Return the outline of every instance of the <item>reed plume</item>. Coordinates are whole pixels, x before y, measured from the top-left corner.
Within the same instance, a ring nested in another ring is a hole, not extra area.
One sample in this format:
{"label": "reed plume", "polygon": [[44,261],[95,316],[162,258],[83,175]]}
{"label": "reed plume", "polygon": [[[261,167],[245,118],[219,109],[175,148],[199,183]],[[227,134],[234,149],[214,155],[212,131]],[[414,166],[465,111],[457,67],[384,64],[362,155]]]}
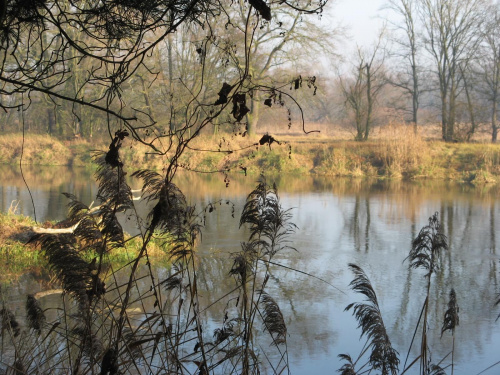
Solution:
{"label": "reed plume", "polygon": [[172,275],[165,279],[162,283],[163,286],[167,291],[175,289],[180,287],[181,289],[182,287],[182,278],[177,276]]}
{"label": "reed plume", "polygon": [[103,351],[103,346],[99,338],[93,333],[92,333],[90,328],[85,326],[77,325],[70,332],[77,337],[80,341],[80,349],[87,359],[89,363],[95,363],[95,360],[100,357]]}
{"label": "reed plume", "polygon": [[15,337],[19,336],[20,332],[20,326],[16,319],[15,315],[8,309],[7,310],[5,307],[0,310],[1,324],[1,335],[4,336],[6,331],[14,337]]}
{"label": "reed plume", "polygon": [[214,345],[218,345],[227,339],[232,338],[235,334],[234,329],[233,320],[229,320],[231,321],[225,321],[222,328],[218,328],[214,330],[213,336],[215,340]]}
{"label": "reed plume", "polygon": [[459,325],[459,307],[456,298],[456,294],[453,288],[452,288],[449,294],[448,308],[445,313],[444,318],[443,325],[441,331],[441,337],[445,331],[450,330],[454,334],[455,327]]}
{"label": "reed plume", "polygon": [[261,253],[272,258],[277,252],[289,249],[295,250],[289,243],[288,236],[294,233],[297,227],[290,221],[292,216],[290,209],[284,210],[281,206],[276,186],[270,187],[266,182],[265,178],[261,177],[257,186],[248,196],[241,215],[240,222],[240,227],[244,225],[248,225],[250,230],[249,242],[257,241],[262,250]]}
{"label": "reed plume", "polygon": [[[382,374],[397,374],[399,362],[398,353],[392,346],[383,321],[376,294],[368,278],[362,269],[358,266],[354,264],[349,264],[349,267],[356,277],[349,283],[353,290],[364,295],[368,303],[351,303],[345,308],[345,312],[353,309],[353,314],[356,318],[362,331],[361,336],[366,335],[369,342],[368,346],[371,350],[369,361],[372,369],[381,371]],[[348,356],[345,354],[342,358],[347,360]]]}
{"label": "reed plume", "polygon": [[30,242],[40,245],[46,256],[50,267],[61,283],[64,290],[72,295],[79,303],[82,309],[89,304],[89,297],[101,297],[104,293],[104,282],[99,279],[98,275],[93,275],[91,264],[82,259],[74,247],[75,241],[75,236],[68,234],[61,234],[57,235],[47,234],[36,234],[31,238]]}
{"label": "reed plume", "polygon": [[[422,228],[417,236],[412,242],[412,247],[408,256],[405,260],[408,259],[410,263],[409,267],[415,269],[422,268],[428,272],[424,275],[427,279],[426,298],[422,309],[423,313],[422,334],[420,350],[420,373],[423,375],[430,372],[430,362],[428,358],[427,329],[428,329],[428,315],[430,299],[431,281],[431,277],[439,267],[438,261],[440,256],[441,251],[448,249],[447,238],[442,232],[438,211],[429,218],[428,224]],[[415,333],[420,324],[420,319],[415,331]]]}
{"label": "reed plume", "polygon": [[338,372],[342,375],[357,375],[357,373],[355,370],[355,364],[352,359],[350,355],[346,354],[339,354],[338,357],[346,362],[343,365],[337,372]]}
{"label": "reed plume", "polygon": [[421,229],[418,235],[412,242],[412,247],[407,258],[410,263],[410,267],[415,269],[420,268],[427,270],[426,276],[429,277],[438,269],[438,261],[441,251],[448,249],[447,238],[442,232],[441,225],[439,221],[439,215],[437,212],[429,218],[429,223]]}
{"label": "reed plume", "polygon": [[254,264],[257,257],[257,251],[255,243],[245,243],[247,242],[241,244],[242,250],[233,257],[233,265],[229,272],[230,275],[237,276],[239,277],[242,284],[246,283],[249,276],[253,274]]}
{"label": "reed plume", "polygon": [[30,293],[27,297],[26,306],[27,319],[26,319],[28,327],[34,329],[39,335],[42,328],[46,321],[46,318],[43,310],[41,307],[40,302],[32,295]]}
{"label": "reed plume", "polygon": [[445,313],[444,318],[443,325],[441,331],[441,338],[445,331],[450,330],[452,334],[452,350],[451,355],[452,361],[451,365],[452,371],[452,375],[453,375],[454,371],[454,351],[455,337],[454,335],[455,329],[459,324],[459,307],[457,303],[456,294],[453,288],[452,288],[449,294],[448,308]]}
{"label": "reed plume", "polygon": [[115,209],[107,205],[103,205],[101,209],[100,218],[101,222],[101,226],[100,230],[102,235],[106,240],[106,250],[110,250],[114,248],[120,248],[124,247],[124,234],[123,229],[117,218]]}
{"label": "reed plume", "polygon": [[124,211],[133,207],[132,193],[130,188],[125,179],[126,172],[124,171],[122,166],[115,168],[110,166],[105,159],[105,153],[101,152],[97,152],[93,154],[93,159],[97,166],[95,177],[98,183],[97,198],[103,203],[119,211]]}
{"label": "reed plume", "polygon": [[200,232],[201,226],[197,223],[194,211],[194,207],[189,206],[185,196],[182,192],[174,183],[166,181],[163,177],[154,171],[143,170],[132,173],[132,176],[143,180],[142,195],[147,202],[156,201],[155,206],[148,216],[150,222],[149,227],[149,231],[157,230],[172,235],[176,242],[188,242],[193,245]]}
{"label": "reed plume", "polygon": [[282,313],[277,303],[270,295],[263,291],[261,291],[260,300],[260,304],[263,308],[262,315],[265,327],[272,337],[274,344],[278,345],[286,343],[286,339],[287,329],[285,321]]}

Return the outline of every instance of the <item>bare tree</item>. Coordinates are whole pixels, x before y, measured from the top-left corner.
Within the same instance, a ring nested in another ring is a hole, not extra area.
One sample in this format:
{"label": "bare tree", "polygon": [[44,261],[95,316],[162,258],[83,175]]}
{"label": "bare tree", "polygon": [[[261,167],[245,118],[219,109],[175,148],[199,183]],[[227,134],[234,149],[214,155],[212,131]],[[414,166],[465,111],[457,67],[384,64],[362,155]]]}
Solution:
{"label": "bare tree", "polygon": [[478,115],[480,111],[481,104],[478,95],[477,84],[478,86],[477,75],[471,61],[467,61],[459,66],[460,72],[462,78],[463,94],[465,94],[466,103],[465,104],[469,119],[469,125],[464,134],[463,137],[465,141],[469,142],[479,126],[478,120],[480,120]]}
{"label": "bare tree", "polygon": [[399,22],[392,22],[390,23],[395,32],[393,40],[397,46],[395,51],[390,53],[398,59],[403,61],[402,69],[391,78],[389,78],[389,83],[401,89],[410,97],[411,105],[410,113],[415,133],[417,132],[420,91],[420,74],[421,68],[418,59],[420,46],[418,41],[417,20],[418,16],[416,0],[389,0],[386,8],[395,13]]}
{"label": "bare tree", "polygon": [[481,57],[478,62],[478,68],[477,73],[479,77],[481,84],[478,85],[481,92],[486,98],[490,105],[491,135],[492,142],[497,142],[499,126],[497,122],[498,110],[500,98],[500,11],[498,3],[491,5],[488,11],[488,18],[483,24],[482,30],[484,38],[484,42],[481,51]]}
{"label": "bare tree", "polygon": [[442,129],[442,138],[446,141],[453,141],[455,136],[454,132],[456,119],[457,99],[460,93],[462,77],[460,68],[467,60],[471,59],[481,40],[479,29],[485,15],[485,2],[481,0],[420,0],[420,12],[425,31],[424,44],[426,49],[432,57],[434,70],[438,78]]}
{"label": "bare tree", "polygon": [[346,108],[353,113],[356,130],[355,140],[360,141],[364,141],[368,140],[372,125],[374,111],[377,101],[379,95],[386,82],[384,67],[385,54],[385,50],[382,46],[382,31],[373,49],[369,52],[365,51],[358,47],[357,54],[357,61],[353,68],[351,78],[345,79],[339,73],[339,84],[344,97]]}
{"label": "bare tree", "polygon": [[[340,32],[333,27],[328,27],[321,23],[312,21],[295,12],[285,11],[276,14],[276,21],[265,24],[263,27],[253,24],[252,31],[253,39],[251,43],[247,42],[248,47],[247,51],[249,64],[249,73],[253,84],[257,86],[268,86],[270,82],[279,87],[288,87],[291,81],[298,79],[300,66],[306,60],[309,64],[311,55],[333,55],[335,48],[334,44]],[[271,91],[257,91],[251,94],[250,109],[247,115],[247,129],[250,134],[255,132],[260,117],[262,103],[267,99],[275,99],[276,95]],[[242,25],[248,25],[248,14],[240,7],[236,17]],[[285,71],[295,71],[294,76],[282,74]],[[307,48],[308,54],[302,53]],[[238,59],[241,60],[242,56],[238,54]],[[308,75],[307,70],[303,75]]]}

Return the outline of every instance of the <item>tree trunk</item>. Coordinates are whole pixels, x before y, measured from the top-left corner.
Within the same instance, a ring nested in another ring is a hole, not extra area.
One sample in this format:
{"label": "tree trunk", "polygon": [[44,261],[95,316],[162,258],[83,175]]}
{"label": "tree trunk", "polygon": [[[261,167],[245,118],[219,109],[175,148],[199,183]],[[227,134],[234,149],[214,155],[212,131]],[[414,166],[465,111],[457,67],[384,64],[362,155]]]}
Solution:
{"label": "tree trunk", "polygon": [[497,139],[498,132],[497,119],[497,95],[495,92],[495,96],[492,105],[491,125],[492,127],[492,143],[496,143]]}
{"label": "tree trunk", "polygon": [[447,109],[446,96],[442,94],[441,99],[442,104],[440,105],[442,106],[441,110],[442,134],[442,139],[446,141],[448,132],[447,127]]}
{"label": "tree trunk", "polygon": [[74,133],[75,137],[79,137],[81,134],[81,122],[79,120],[75,120],[75,125],[74,129],[75,127]]}
{"label": "tree trunk", "polygon": [[48,127],[47,130],[49,135],[53,135],[55,130],[55,124],[56,126],[55,120],[55,116],[54,111],[52,108],[48,108],[50,109],[47,109],[47,123]]}
{"label": "tree trunk", "polygon": [[464,87],[466,95],[467,101],[467,108],[468,110],[471,123],[471,126],[467,133],[466,138],[466,140],[468,143],[475,132],[476,128],[476,125],[474,113],[474,108],[471,97],[467,79],[463,71],[462,70],[462,74],[464,82]]}
{"label": "tree trunk", "polygon": [[[412,66],[413,85],[412,98],[412,119],[415,136],[418,132],[418,111],[419,103],[418,99],[419,94],[417,70],[415,63]],[[413,54],[413,59],[415,59],[414,55]]]}
{"label": "tree trunk", "polygon": [[250,111],[247,115],[246,117],[247,121],[247,133],[250,135],[254,135],[256,132],[256,130],[260,114],[260,102],[259,102],[257,94],[255,93],[253,98],[251,100],[251,106]]}
{"label": "tree trunk", "polygon": [[367,85],[366,89],[367,101],[367,111],[365,127],[364,131],[363,140],[368,140],[370,130],[372,113],[373,109],[373,100],[371,84],[372,84],[372,79],[370,70],[370,66],[368,63],[366,66],[366,81]]}
{"label": "tree trunk", "polygon": [[[173,64],[172,39],[172,35],[168,35],[170,36],[167,39],[167,51],[168,69],[169,89],[169,93],[171,100],[172,102],[174,97],[172,92],[173,90]],[[173,133],[176,129],[176,125],[173,118],[170,118],[170,131]],[[173,103],[171,103],[172,108],[173,107]]]}
{"label": "tree trunk", "polygon": [[455,101],[456,97],[454,91],[455,90],[452,90],[449,97],[448,121],[447,126],[447,138],[446,140],[451,143],[454,139],[455,114],[456,104],[455,105],[456,99]]}
{"label": "tree trunk", "polygon": [[357,134],[355,138],[356,141],[361,141],[363,140],[364,132],[364,123],[361,108],[356,108],[355,117]]}
{"label": "tree trunk", "polygon": [[140,80],[141,84],[142,93],[145,103],[145,107],[146,105],[148,115],[153,119],[154,119],[154,115],[150,100],[148,88],[147,90],[143,77],[140,75],[138,75],[138,79]]}

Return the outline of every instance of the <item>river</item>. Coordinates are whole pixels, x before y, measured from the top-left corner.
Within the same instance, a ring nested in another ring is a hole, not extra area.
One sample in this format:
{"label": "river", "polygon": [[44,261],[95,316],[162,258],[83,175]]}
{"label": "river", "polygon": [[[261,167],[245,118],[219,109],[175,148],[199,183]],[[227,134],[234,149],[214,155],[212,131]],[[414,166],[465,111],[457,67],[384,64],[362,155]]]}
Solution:
{"label": "river", "polygon": [[[333,178],[279,176],[269,180],[276,182],[283,208],[292,208],[293,220],[298,229],[291,239],[297,251],[280,254],[276,261],[286,266],[311,274],[328,282],[334,287],[306,275],[283,268],[276,270],[271,289],[281,308],[288,326],[289,355],[292,374],[333,374],[342,364],[336,355],[347,352],[355,359],[364,345],[354,317],[343,309],[351,302],[362,301],[362,296],[354,294],[348,286],[353,276],[346,265],[355,263],[364,269],[376,290],[385,324],[394,347],[399,351],[402,367],[425,296],[426,279],[422,270],[410,270],[406,261],[412,240],[434,212],[438,212],[450,247],[440,258],[440,270],[433,278],[429,327],[432,362],[437,363],[450,352],[452,343],[451,334],[447,332],[441,337],[441,327],[450,289],[455,289],[460,310],[460,324],[455,331],[455,374],[475,374],[500,360],[500,321],[496,321],[500,307],[494,305],[500,290],[498,283],[499,272],[500,206],[498,186],[477,187],[432,181],[402,182],[356,180]],[[229,187],[219,175],[205,176],[185,174],[178,176],[178,184],[190,202],[201,208],[215,201],[223,200],[207,218],[199,251],[200,258],[207,261],[200,266],[206,273],[205,279],[225,277],[232,264],[227,255],[238,250],[246,235],[238,226],[238,219],[247,194],[254,188],[257,178],[240,175],[230,176]],[[67,199],[60,193],[71,192],[88,204],[94,200],[97,189],[90,172],[60,167],[24,167],[26,180],[31,190],[38,222],[65,218]],[[0,166],[0,209],[34,216],[33,204],[17,167]],[[43,285],[28,276],[20,279],[3,297],[13,299]],[[486,374],[500,374],[500,365],[489,370]],[[137,230],[130,224],[124,228],[131,233]],[[415,347],[410,354],[410,362],[418,351]],[[234,203],[236,219],[231,217],[231,208]],[[445,366],[451,361],[448,356],[440,365]],[[211,287],[211,293],[216,294],[223,291]],[[139,181],[130,183],[139,189]]]}

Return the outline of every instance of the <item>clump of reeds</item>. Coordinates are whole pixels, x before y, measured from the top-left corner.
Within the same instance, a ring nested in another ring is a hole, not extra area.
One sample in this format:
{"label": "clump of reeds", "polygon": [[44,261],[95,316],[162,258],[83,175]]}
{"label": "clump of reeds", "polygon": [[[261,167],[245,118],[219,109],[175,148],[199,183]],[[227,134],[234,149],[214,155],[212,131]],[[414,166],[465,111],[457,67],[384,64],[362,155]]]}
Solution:
{"label": "clump of reeds", "polygon": [[[36,234],[31,241],[40,246],[54,276],[64,291],[56,320],[48,322],[40,303],[34,296],[27,296],[26,311],[32,354],[15,347],[11,363],[22,357],[24,366],[19,371],[29,373],[38,366],[36,361],[29,363],[23,359],[38,356],[43,364],[39,371],[50,373],[59,369],[76,373],[114,374],[119,373],[259,373],[262,363],[260,340],[268,340],[277,356],[267,358],[276,373],[288,372],[287,329],[282,311],[269,291],[268,285],[273,267],[280,267],[272,261],[277,253],[292,249],[288,236],[295,230],[289,210],[284,210],[281,206],[276,186],[270,186],[263,177],[248,197],[239,224],[250,231],[249,237],[232,259],[234,264],[229,275],[237,285],[229,295],[221,297],[227,304],[221,326],[208,333],[206,315],[211,306],[202,306],[198,288],[200,259],[195,249],[203,221],[174,182],[176,163],[183,152],[174,155],[164,174],[143,170],[130,175],[142,180],[141,198],[151,203],[151,209],[145,221],[138,217],[131,190],[126,179],[126,164],[121,153],[121,145],[128,132],[118,130],[106,152],[96,152],[93,159],[97,164],[96,179],[99,185],[95,204],[86,205],[75,196],[66,193],[69,203],[67,225]],[[103,266],[103,258],[112,250],[123,246],[127,240],[118,219],[119,214],[135,217],[140,234],[135,239],[139,245],[136,257],[120,270],[111,269],[109,275]],[[168,272],[159,276],[152,270],[147,245],[157,237],[167,242],[164,247],[171,257]],[[5,309],[2,314],[2,327],[18,336],[20,331],[12,313]],[[290,156],[291,149],[287,149],[288,154],[278,153],[269,156],[278,163],[283,163],[279,156]],[[127,272],[126,281],[118,283],[117,272]],[[95,258],[90,261],[87,252]]]}
{"label": "clump of reeds", "polygon": [[[377,370],[384,374],[397,374],[399,363],[398,352],[393,348],[386,329],[382,316],[375,291],[372,286],[370,281],[362,269],[358,266],[354,264],[349,264],[349,267],[355,276],[350,285],[353,290],[365,296],[367,303],[353,303],[348,305],[345,310],[348,311],[353,309],[353,314],[356,318],[358,322],[358,327],[361,328],[361,336],[366,336],[368,342],[366,350],[371,349],[369,360],[369,365],[371,370]],[[355,364],[349,355],[344,354],[340,357],[348,362],[341,368],[342,374],[356,373],[354,369]],[[359,359],[363,354],[361,353]]]}
{"label": "clump of reeds", "polygon": [[[438,260],[442,251],[448,249],[447,239],[442,230],[437,211],[429,220],[428,225],[424,226],[412,243],[412,247],[407,258],[410,262],[409,267],[416,269],[420,268],[426,271],[425,277],[427,277],[426,299],[425,299],[422,310],[422,332],[420,352],[420,373],[424,374],[429,371],[430,362],[428,356],[428,345],[427,341],[428,323],[428,315],[430,300],[430,295],[432,275],[436,272],[439,267]],[[420,324],[420,319],[416,327],[416,331]]]}
{"label": "clump of reeds", "polygon": [[[369,367],[367,371],[378,370],[383,374],[397,374],[399,362],[398,353],[392,346],[384,324],[375,291],[363,270],[358,265],[348,264],[355,277],[350,285],[353,290],[364,295],[368,303],[352,303],[347,306],[345,310],[353,310],[353,314],[357,319],[362,332],[361,336],[366,335],[368,341],[365,349],[355,361],[347,354],[339,355],[346,363],[338,370],[344,375],[352,375],[357,373],[356,366],[366,351],[371,350],[368,363]],[[427,292],[426,297],[419,320],[416,326],[412,341],[410,345],[402,373],[406,373],[415,363],[420,362],[420,375],[439,375],[444,374],[444,370],[440,366],[431,363],[427,341],[428,325],[428,315],[430,300],[430,289],[432,276],[438,269],[438,262],[441,252],[448,248],[446,236],[442,232],[437,212],[429,220],[428,225],[424,226],[412,242],[412,246],[407,258],[410,263],[409,268],[421,268],[426,271],[427,285]],[[441,334],[450,329],[454,333],[455,328],[458,324],[458,306],[453,288],[450,293],[450,300],[448,304],[448,309],[445,313]],[[419,328],[422,327],[420,353],[407,367],[407,362],[413,342]],[[453,346],[452,353],[452,373],[453,369]],[[366,364],[359,367],[365,369]]]}
{"label": "clump of reeds", "polygon": [[271,337],[272,343],[280,354],[279,369],[274,369],[278,372],[282,372],[288,368],[286,341],[287,330],[284,318],[278,304],[265,290],[270,274],[270,269],[273,264],[272,259],[279,252],[291,249],[288,237],[296,228],[294,224],[290,222],[291,215],[290,211],[282,209],[275,184],[271,188],[262,176],[257,186],[248,196],[240,220],[240,226],[246,226],[250,232],[247,242],[242,244],[241,251],[235,254],[233,258],[233,265],[229,274],[235,277],[238,287],[238,294],[237,301],[240,306],[238,312],[238,319],[242,324],[239,329],[241,333],[237,341],[237,347],[241,347],[242,361],[241,365],[244,371],[259,365],[255,361],[254,338],[254,327],[256,319],[260,317],[265,328]]}

